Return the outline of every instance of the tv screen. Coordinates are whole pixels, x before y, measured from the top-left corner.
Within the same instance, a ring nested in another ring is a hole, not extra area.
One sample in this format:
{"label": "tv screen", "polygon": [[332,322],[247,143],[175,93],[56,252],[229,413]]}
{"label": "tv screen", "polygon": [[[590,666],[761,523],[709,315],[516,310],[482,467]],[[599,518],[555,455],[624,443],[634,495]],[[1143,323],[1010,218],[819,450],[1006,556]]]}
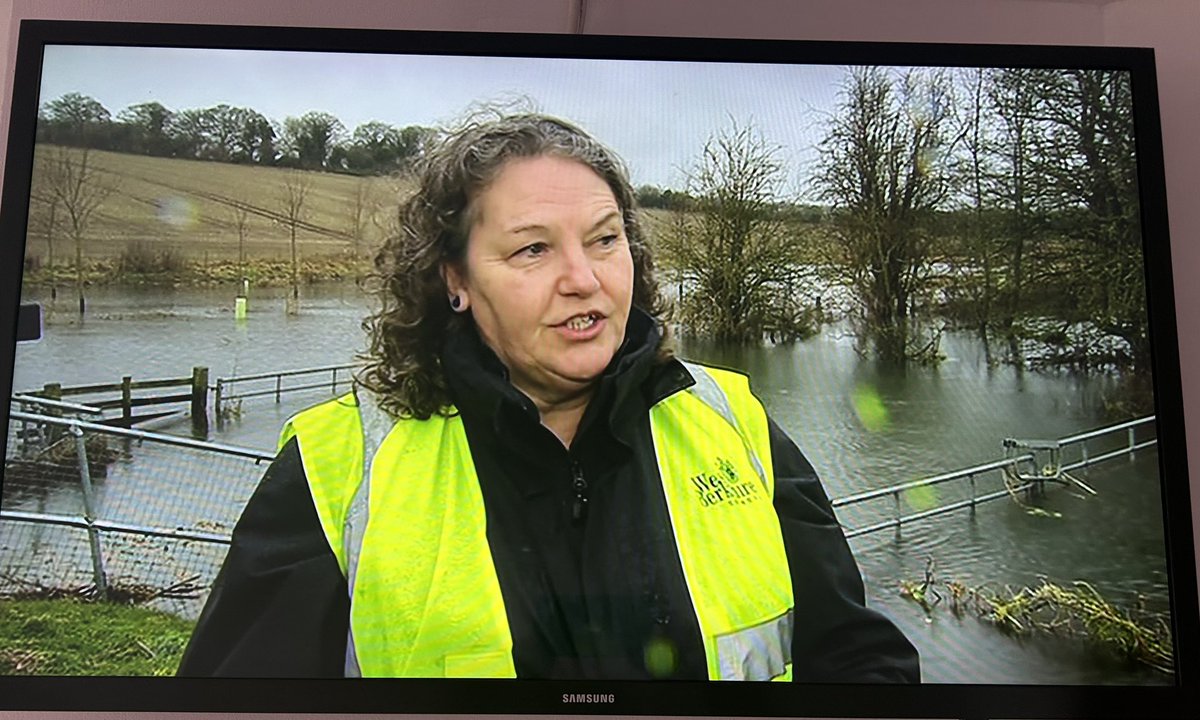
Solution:
{"label": "tv screen", "polygon": [[0,706],[11,708],[994,717],[1184,717],[1196,684],[1196,588],[1153,52],[1143,49],[831,43],[397,32],[22,21],[0,221],[0,386],[9,390],[0,511]]}

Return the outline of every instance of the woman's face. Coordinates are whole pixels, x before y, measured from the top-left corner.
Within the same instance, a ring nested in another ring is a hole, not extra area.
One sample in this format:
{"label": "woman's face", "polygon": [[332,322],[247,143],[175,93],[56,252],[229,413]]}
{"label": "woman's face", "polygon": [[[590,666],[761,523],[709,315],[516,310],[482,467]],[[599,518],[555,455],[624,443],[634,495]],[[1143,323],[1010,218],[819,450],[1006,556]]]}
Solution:
{"label": "woman's face", "polygon": [[460,311],[470,310],[480,335],[508,369],[511,382],[537,402],[551,404],[586,392],[622,344],[632,301],[633,263],[619,204],[605,181],[591,169],[577,161],[550,156],[510,160],[475,201],[475,221],[469,233],[463,267],[445,267],[449,291],[461,299]]}

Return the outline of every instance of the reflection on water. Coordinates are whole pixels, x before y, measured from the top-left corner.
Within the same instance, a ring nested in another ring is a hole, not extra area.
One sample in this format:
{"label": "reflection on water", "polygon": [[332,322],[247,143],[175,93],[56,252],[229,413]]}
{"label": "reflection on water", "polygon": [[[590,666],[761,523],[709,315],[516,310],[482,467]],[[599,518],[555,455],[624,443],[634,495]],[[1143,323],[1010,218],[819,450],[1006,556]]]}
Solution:
{"label": "reflection on water", "polygon": [[[1041,576],[1064,584],[1084,578],[1117,604],[1132,605],[1143,595],[1148,607],[1165,610],[1168,597],[1156,454],[1152,449],[1090,469],[1085,479],[1100,495],[1086,498],[1065,488],[1049,490],[1044,506],[1062,517],[1034,516],[1007,499],[905,527],[900,534],[883,531],[852,540],[873,604],[896,621],[921,650],[926,681],[1033,683],[1161,683],[1168,678],[1098,657],[1071,641],[1014,640],[970,617],[958,618],[942,607],[930,619],[897,592],[901,579],[920,579],[927,559],[934,558],[938,577],[975,586],[1034,585]],[[1105,424],[1104,399],[1116,389],[1116,379],[1059,372],[1023,373],[1007,366],[989,367],[979,342],[970,334],[948,334],[941,345],[948,359],[937,367],[881,368],[856,356],[852,338],[834,326],[808,341],[790,346],[731,349],[685,339],[679,343],[684,357],[745,370],[768,411],[810,458],[834,498],[1001,458],[1003,438],[1053,439]],[[34,389],[49,381],[73,384],[189,375],[194,365],[210,367],[210,378],[351,362],[364,343],[360,323],[366,301],[352,285],[307,288],[299,316],[284,314],[284,290],[253,293],[247,322],[234,322],[232,293],[227,290],[93,290],[89,315],[82,323],[52,310],[44,340],[17,348],[14,389]],[[244,402],[242,416],[212,431],[213,440],[270,449],[284,419],[299,408],[322,399],[320,392],[274,404],[269,398]],[[885,502],[877,507],[845,508],[841,521],[856,527],[892,512]],[[947,484],[913,500],[925,503],[963,497],[963,485]],[[186,418],[159,424],[186,433]]]}
{"label": "reflection on water", "polygon": [[[1041,576],[1063,584],[1085,579],[1116,604],[1132,606],[1144,595],[1149,606],[1166,611],[1168,595],[1156,452],[1146,451],[1129,460],[1115,460],[1087,471],[1086,480],[1100,495],[1087,498],[1063,488],[1049,491],[1042,507],[1063,514],[1058,518],[1032,515],[1006,500],[905,527],[899,537],[890,529],[852,540],[873,604],[891,616],[920,648],[926,680],[947,682],[1112,683],[1165,681],[1163,675],[1104,664],[1071,643],[1011,640],[970,617],[960,619],[941,607],[928,623],[921,610],[898,594],[900,580],[921,580],[927,558],[933,558],[939,579],[992,587],[1036,585]],[[762,348],[721,348],[698,342],[681,342],[683,355],[748,371],[754,389],[770,413],[809,457],[832,498],[884,487],[1001,458],[1003,438],[1054,439],[1110,423],[1104,414],[1104,397],[1117,387],[1113,377],[1085,377],[1066,372],[1022,373],[1011,367],[988,367],[978,340],[971,334],[947,334],[941,346],[948,359],[937,367],[881,368],[856,356],[852,339],[833,328],[802,344]],[[853,400],[860,389],[869,387],[887,410],[887,423],[875,428],[863,422]],[[852,528],[891,516],[887,500],[872,508],[847,508],[838,517]],[[928,489],[942,502],[967,497],[968,487],[960,482]]]}

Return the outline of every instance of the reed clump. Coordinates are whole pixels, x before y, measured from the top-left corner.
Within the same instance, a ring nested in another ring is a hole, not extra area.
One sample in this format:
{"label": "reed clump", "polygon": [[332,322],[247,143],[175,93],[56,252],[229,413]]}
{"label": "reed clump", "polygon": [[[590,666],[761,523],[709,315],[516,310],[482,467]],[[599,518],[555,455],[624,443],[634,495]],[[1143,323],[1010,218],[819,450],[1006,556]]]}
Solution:
{"label": "reed clump", "polygon": [[1141,595],[1134,608],[1122,608],[1110,602],[1092,585],[1082,580],[1060,585],[1042,577],[1035,585],[1014,587],[1006,585],[996,588],[987,584],[972,588],[958,581],[937,582],[933,562],[928,560],[924,579],[920,582],[906,580],[901,582],[900,594],[921,606],[929,618],[945,599],[938,590],[939,586],[947,592],[950,611],[957,617],[969,613],[1013,636],[1047,635],[1080,639],[1132,661],[1168,674],[1173,674],[1173,643],[1169,624],[1164,615],[1148,611]]}

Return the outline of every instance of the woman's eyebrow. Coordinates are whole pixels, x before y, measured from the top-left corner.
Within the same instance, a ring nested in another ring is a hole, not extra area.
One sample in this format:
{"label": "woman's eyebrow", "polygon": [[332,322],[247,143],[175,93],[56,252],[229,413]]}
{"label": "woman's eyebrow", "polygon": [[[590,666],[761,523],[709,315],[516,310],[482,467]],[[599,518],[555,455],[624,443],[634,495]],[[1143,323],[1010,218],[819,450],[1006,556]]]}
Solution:
{"label": "woman's eyebrow", "polygon": [[[548,227],[540,223],[532,222],[530,223],[520,224],[506,230],[506,233],[514,235],[529,232],[548,232]],[[587,231],[592,232],[600,228],[610,222],[621,219],[621,212],[615,209],[608,212],[594,223]]]}
{"label": "woman's eyebrow", "polygon": [[589,230],[589,232],[595,231],[615,219],[619,221],[621,218],[621,213],[615,209],[606,213],[605,215],[595,222]]}
{"label": "woman's eyebrow", "polygon": [[549,229],[546,226],[539,223],[529,223],[515,226],[505,231],[509,234],[519,234],[527,232],[545,232]]}

